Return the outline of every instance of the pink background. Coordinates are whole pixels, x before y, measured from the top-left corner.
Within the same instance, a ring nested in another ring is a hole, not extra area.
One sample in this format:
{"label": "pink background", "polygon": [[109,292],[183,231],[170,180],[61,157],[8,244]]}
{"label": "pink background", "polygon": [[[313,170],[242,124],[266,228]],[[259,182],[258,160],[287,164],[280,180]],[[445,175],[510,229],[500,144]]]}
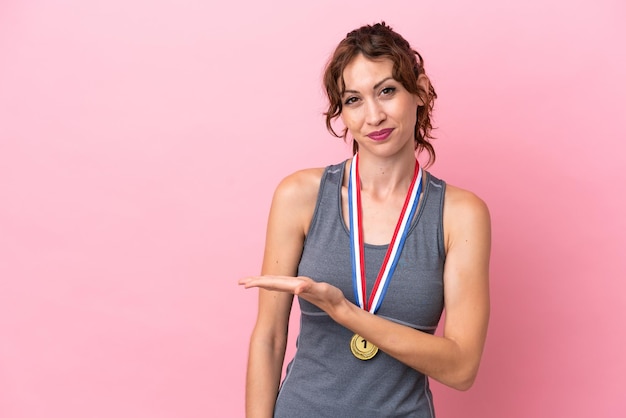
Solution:
{"label": "pink background", "polygon": [[348,157],[348,148],[325,132],[320,74],[329,53],[346,32],[365,23],[386,20],[422,52],[440,98],[436,104],[437,162],[431,171],[451,183],[471,189],[488,202],[493,216],[492,318],[481,372],[472,391],[462,393],[434,384],[438,417],[625,417],[626,334],[624,324],[626,299],[625,144],[626,5],[622,0],[501,2],[332,1],[212,2],[197,0],[19,1],[0,2],[0,418],[65,417],[242,417],[247,341],[256,315],[256,292],[239,289],[236,279],[259,271],[269,202],[278,180],[298,168],[327,165]]}

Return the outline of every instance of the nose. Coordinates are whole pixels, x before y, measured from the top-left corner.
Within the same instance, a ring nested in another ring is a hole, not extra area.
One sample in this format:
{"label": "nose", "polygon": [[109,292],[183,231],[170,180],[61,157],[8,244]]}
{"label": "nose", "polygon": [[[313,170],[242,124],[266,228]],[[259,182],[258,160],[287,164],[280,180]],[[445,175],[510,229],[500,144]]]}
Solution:
{"label": "nose", "polygon": [[377,126],[386,119],[386,115],[383,108],[380,103],[376,100],[370,100],[366,102],[366,123],[373,126]]}

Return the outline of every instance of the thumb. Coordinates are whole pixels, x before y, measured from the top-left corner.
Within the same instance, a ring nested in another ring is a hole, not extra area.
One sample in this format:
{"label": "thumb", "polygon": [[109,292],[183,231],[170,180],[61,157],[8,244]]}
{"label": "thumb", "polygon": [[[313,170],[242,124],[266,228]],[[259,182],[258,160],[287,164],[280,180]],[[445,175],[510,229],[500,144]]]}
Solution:
{"label": "thumb", "polygon": [[294,292],[295,295],[299,295],[309,290],[312,284],[312,282],[303,278],[299,277],[300,281],[300,283],[295,287]]}

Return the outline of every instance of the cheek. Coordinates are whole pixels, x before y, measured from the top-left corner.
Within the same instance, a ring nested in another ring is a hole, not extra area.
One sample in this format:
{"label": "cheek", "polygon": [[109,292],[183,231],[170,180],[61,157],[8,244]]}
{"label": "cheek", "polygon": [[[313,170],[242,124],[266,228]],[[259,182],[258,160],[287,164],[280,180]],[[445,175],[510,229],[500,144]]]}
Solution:
{"label": "cheek", "polygon": [[357,123],[357,119],[355,113],[356,112],[349,112],[351,111],[345,112],[344,110],[341,115],[341,119],[345,126],[350,129],[350,128],[355,126]]}
{"label": "cheek", "polygon": [[415,124],[417,121],[417,111],[418,107],[417,105],[414,101],[410,101],[406,103],[406,105],[402,111],[404,114],[403,118],[412,124]]}

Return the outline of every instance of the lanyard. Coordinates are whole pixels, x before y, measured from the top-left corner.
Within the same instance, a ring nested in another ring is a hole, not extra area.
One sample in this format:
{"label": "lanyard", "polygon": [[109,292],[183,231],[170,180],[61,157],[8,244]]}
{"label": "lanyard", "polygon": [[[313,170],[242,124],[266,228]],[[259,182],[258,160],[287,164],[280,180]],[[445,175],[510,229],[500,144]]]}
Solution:
{"label": "lanyard", "polygon": [[362,218],[362,210],[360,188],[360,180],[358,168],[358,153],[353,156],[348,185],[349,220],[351,248],[352,275],[355,298],[360,307],[372,313],[376,313],[381,305],[391,278],[395,270],[409,230],[411,220],[415,214],[422,186],[422,169],[416,160],[415,172],[393,235],[368,301],[366,298],[366,282]]}

